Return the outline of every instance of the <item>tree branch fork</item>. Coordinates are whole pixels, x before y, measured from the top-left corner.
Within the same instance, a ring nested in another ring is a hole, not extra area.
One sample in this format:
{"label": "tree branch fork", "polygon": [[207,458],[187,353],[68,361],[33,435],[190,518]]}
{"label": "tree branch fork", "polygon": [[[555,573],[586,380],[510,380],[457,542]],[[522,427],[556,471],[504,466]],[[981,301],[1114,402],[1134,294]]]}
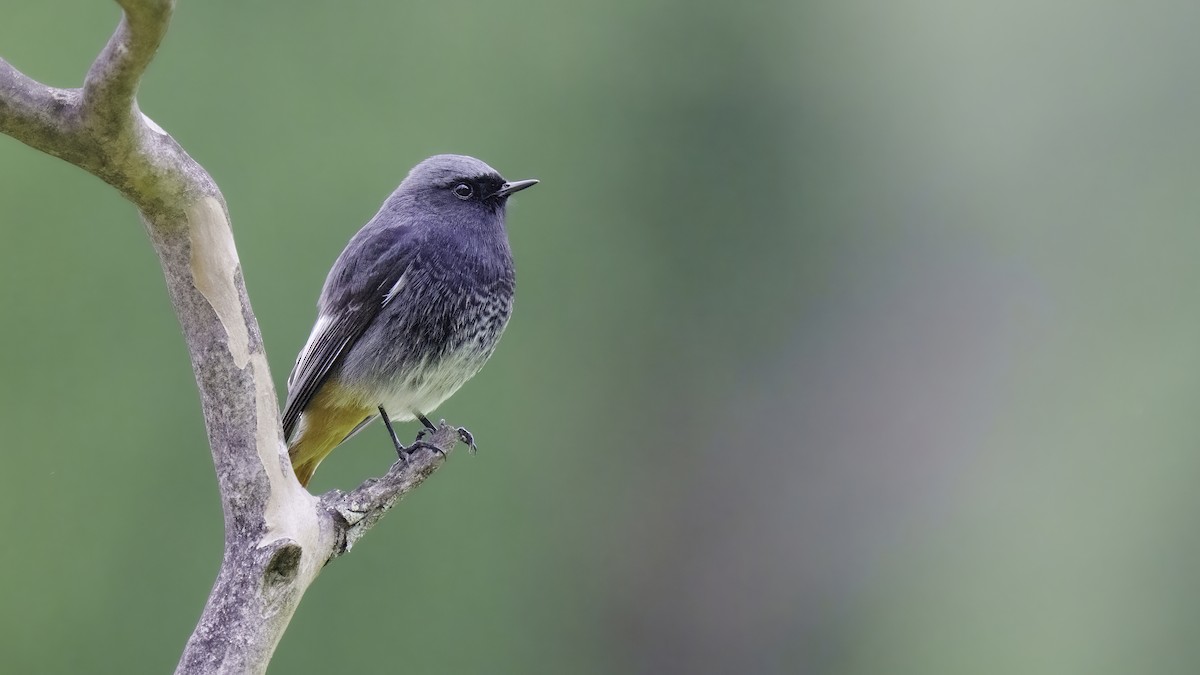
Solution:
{"label": "tree branch fork", "polygon": [[405,495],[435,471],[460,440],[456,430],[443,423],[423,440],[442,452],[424,448],[348,493],[335,490],[315,498],[301,486],[293,474],[282,434],[278,404],[258,325],[247,295],[224,198],[210,175],[166,132],[138,109],[137,88],[168,28],[174,6],[173,0],[116,0],[124,12],[120,24],[90,68],[81,89],[54,88],[33,80],[0,58],[0,131],[34,148],[74,164],[112,185],[136,206],[159,260],[187,345],[201,399],[225,520],[225,552],[219,574],[199,621],[183,652],[176,673],[262,673],[302,596],[324,565],[346,552]]}

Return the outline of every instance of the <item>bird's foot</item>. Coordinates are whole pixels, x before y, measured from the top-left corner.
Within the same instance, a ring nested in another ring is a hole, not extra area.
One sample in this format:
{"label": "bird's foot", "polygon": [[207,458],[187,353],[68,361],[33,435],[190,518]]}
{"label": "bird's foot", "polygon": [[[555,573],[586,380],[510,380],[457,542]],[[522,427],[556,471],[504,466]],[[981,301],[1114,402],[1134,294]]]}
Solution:
{"label": "bird's foot", "polygon": [[473,435],[464,427],[452,428],[443,418],[436,427],[423,418],[420,420],[428,426],[418,431],[413,443],[406,447],[396,442],[396,447],[399,457],[407,463],[415,451],[422,448],[436,452],[445,460],[447,456],[446,452],[440,447],[434,443],[424,440],[431,437],[440,438],[447,442],[451,441],[443,435],[446,431],[451,430],[457,434],[458,441],[467,445],[471,454],[477,454],[477,447]]}
{"label": "bird's foot", "polygon": [[[420,421],[423,426],[416,435],[416,440],[419,441],[425,438],[432,432],[436,432],[438,427],[431,423],[425,415],[414,411],[415,417]],[[441,420],[441,425],[446,426],[445,420]]]}
{"label": "bird's foot", "polygon": [[419,434],[417,438],[413,443],[406,447],[398,448],[398,452],[399,458],[407,464],[415,452],[420,449],[426,449],[434,452],[441,456],[444,461],[447,457],[446,453],[439,447],[431,443],[426,442],[421,439],[422,434]]}
{"label": "bird's foot", "polygon": [[[457,433],[458,440],[468,446],[470,454],[475,455],[478,450],[472,433],[464,427],[458,427],[453,430]],[[427,429],[430,431],[436,431],[449,428],[450,426],[445,419],[441,419],[436,427],[430,424]],[[418,440],[422,438],[427,432],[427,430],[423,430],[416,435]]]}

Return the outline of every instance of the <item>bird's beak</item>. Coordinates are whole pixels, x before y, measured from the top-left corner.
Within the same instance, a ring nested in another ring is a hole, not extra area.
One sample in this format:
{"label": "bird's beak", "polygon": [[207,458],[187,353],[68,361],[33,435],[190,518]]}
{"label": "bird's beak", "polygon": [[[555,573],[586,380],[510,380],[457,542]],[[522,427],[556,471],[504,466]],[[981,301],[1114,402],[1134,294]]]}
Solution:
{"label": "bird's beak", "polygon": [[520,181],[506,182],[494,193],[494,197],[504,198],[514,193],[533,186],[540,182],[536,179],[529,179]]}

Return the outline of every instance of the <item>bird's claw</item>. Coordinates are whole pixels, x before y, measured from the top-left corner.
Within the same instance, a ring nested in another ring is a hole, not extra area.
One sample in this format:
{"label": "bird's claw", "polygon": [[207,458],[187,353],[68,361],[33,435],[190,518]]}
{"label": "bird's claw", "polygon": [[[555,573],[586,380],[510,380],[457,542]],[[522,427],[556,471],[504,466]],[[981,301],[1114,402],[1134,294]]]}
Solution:
{"label": "bird's claw", "polygon": [[419,436],[406,448],[398,449],[396,454],[400,455],[400,460],[406,464],[413,460],[413,455],[416,454],[416,450],[424,449],[431,450],[435,453],[442,455],[442,459],[446,459],[445,450],[425,441],[421,441],[421,437]]}
{"label": "bird's claw", "polygon": [[434,452],[441,456],[443,460],[447,458],[446,453],[439,447],[431,443],[421,440],[418,434],[418,438],[406,448],[404,454],[400,457],[407,464],[411,459],[416,450],[423,448]]}
{"label": "bird's claw", "polygon": [[[417,432],[414,442],[406,447],[397,444],[397,452],[400,460],[405,464],[409,463],[417,450],[423,448],[437,453],[444,460],[448,458],[445,451],[433,443],[423,440],[431,435],[430,429],[422,429]],[[459,441],[469,446],[469,453],[474,454],[478,451],[473,435],[464,427],[455,428]],[[449,425],[442,419],[437,429],[446,429]]]}

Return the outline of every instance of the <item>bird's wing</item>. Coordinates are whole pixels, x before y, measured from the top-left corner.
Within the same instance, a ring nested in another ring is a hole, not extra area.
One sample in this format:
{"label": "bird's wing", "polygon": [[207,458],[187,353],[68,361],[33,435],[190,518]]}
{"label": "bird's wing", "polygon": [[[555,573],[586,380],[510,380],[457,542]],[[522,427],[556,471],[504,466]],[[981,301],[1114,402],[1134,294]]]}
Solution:
{"label": "bird's wing", "polygon": [[283,418],[284,437],[290,439],[301,414],[347,349],[361,336],[378,311],[369,311],[369,306],[361,306],[353,310],[344,312],[339,316],[332,318],[325,316],[320,317],[306,346],[300,355],[289,379],[288,397]]}
{"label": "bird's wing", "polygon": [[283,418],[284,438],[290,440],[300,416],[345,354],[364,333],[374,320],[383,306],[404,283],[404,276],[411,262],[415,235],[410,227],[397,227],[371,230],[368,226],[352,240],[329,273],[319,304],[320,312],[315,326],[288,379],[288,395]]}

